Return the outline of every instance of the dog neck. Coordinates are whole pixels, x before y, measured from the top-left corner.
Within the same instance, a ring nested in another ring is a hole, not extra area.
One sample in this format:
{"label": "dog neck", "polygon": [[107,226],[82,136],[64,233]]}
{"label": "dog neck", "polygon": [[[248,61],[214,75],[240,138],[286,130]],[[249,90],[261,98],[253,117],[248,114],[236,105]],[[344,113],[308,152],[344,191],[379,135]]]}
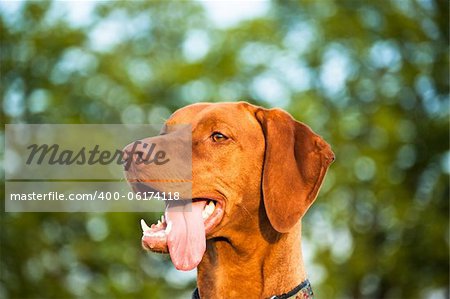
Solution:
{"label": "dog neck", "polygon": [[260,229],[255,230],[251,235],[244,234],[242,239],[236,238],[232,239],[224,238],[211,239],[207,241],[207,250],[198,268],[197,284],[201,298],[236,298],[244,296],[248,298],[267,298],[289,292],[306,279],[301,250],[301,225],[300,221],[289,233],[281,234],[272,229],[262,228],[261,226],[268,221],[259,222]]}

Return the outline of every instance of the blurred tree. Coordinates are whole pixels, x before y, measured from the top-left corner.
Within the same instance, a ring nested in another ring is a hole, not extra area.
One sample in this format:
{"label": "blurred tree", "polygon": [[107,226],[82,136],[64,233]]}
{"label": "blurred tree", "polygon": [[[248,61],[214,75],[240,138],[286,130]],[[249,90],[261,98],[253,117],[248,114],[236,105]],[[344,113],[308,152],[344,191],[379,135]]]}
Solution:
{"label": "blurred tree", "polygon": [[[449,298],[449,244],[448,213],[450,158],[449,148],[448,1],[433,0],[352,1],[259,2],[269,8],[263,15],[223,27],[212,20],[206,2],[0,2],[2,122],[8,123],[160,123],[177,108],[197,101],[244,100],[267,106],[282,106],[326,138],[333,146],[338,161],[332,166],[320,196],[304,219],[304,248],[308,271],[318,298]],[[157,298],[187,297],[194,284],[193,275],[175,272],[165,257],[146,254],[140,249],[138,220],[149,215],[123,214],[2,213],[0,298],[140,297]]]}

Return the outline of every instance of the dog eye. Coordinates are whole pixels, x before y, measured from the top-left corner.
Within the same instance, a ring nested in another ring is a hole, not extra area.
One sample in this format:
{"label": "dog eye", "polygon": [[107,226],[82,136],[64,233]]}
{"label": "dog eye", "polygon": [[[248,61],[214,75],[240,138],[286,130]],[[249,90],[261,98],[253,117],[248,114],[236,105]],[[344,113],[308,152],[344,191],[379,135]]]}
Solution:
{"label": "dog eye", "polygon": [[220,142],[224,141],[228,139],[228,137],[223,134],[219,132],[214,132],[211,136],[212,140],[215,142]]}

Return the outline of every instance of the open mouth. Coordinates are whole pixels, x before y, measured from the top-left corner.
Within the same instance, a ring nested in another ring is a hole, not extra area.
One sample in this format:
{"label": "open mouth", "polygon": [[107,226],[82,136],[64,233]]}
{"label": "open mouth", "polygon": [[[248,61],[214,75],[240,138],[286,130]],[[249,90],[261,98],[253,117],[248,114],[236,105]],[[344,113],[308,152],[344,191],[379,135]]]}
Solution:
{"label": "open mouth", "polygon": [[[143,231],[142,242],[143,248],[154,252],[163,253],[169,253],[174,264],[177,269],[186,271],[194,269],[200,263],[206,248],[206,238],[222,220],[224,212],[224,205],[222,200],[209,198],[196,198],[189,200],[169,201],[166,205],[166,209],[160,220],[156,223],[148,226],[144,220],[141,220],[141,226]],[[132,188],[136,191],[137,188]]]}

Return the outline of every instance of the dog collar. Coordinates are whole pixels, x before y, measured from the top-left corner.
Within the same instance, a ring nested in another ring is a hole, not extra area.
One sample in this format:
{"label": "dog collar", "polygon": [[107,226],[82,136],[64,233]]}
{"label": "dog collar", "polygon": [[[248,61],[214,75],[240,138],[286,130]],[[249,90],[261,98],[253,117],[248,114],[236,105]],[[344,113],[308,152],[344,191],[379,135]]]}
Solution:
{"label": "dog collar", "polygon": [[[306,280],[287,293],[272,296],[270,299],[312,299],[314,298],[312,289],[309,280]],[[198,288],[196,288],[193,293],[192,295],[192,299],[200,299]]]}

